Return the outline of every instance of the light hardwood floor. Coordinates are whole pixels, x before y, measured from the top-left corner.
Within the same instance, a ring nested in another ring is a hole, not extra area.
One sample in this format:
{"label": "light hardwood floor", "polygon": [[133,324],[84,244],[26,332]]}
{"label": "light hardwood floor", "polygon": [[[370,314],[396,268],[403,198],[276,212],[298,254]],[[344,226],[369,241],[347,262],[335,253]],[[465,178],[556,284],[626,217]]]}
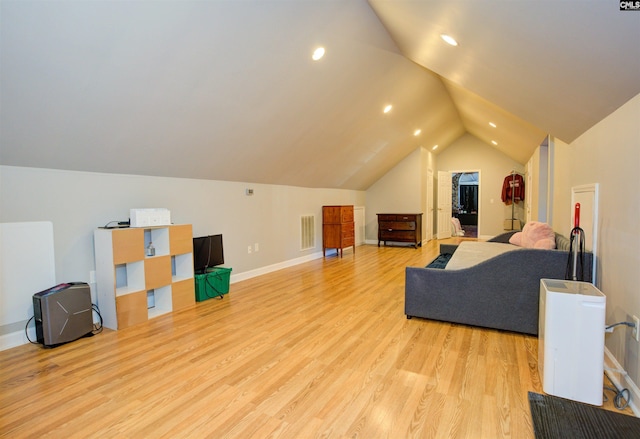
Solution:
{"label": "light hardwood floor", "polygon": [[418,319],[404,318],[404,266],[424,266],[437,255],[437,241],[433,241],[419,249],[392,247],[360,246],[355,254],[348,249],[342,258],[331,256],[231,285],[231,293],[222,300],[212,299],[183,310],[122,331],[108,331],[52,349],[27,345],[0,352],[0,435],[4,437],[154,438],[158,437],[267,438],[353,438],[534,438],[526,391],[542,392],[537,370],[537,341],[534,337]]}

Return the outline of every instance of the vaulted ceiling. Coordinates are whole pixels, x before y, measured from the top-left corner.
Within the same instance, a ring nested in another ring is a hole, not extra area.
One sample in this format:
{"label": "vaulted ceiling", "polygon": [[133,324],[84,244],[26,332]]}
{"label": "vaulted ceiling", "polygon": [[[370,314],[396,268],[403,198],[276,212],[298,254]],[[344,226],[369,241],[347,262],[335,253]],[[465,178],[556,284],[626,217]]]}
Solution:
{"label": "vaulted ceiling", "polygon": [[[312,187],[366,189],[411,152],[421,146],[439,153],[467,131],[523,164],[548,133],[570,142],[640,91],[640,12],[619,11],[617,2],[591,1],[393,0],[296,1],[292,0],[123,2],[103,1],[3,1],[0,5],[0,163],[4,165],[251,182]],[[459,41],[457,48],[445,44],[439,36],[447,32]],[[318,45],[327,49],[324,58],[314,62],[310,56]],[[390,104],[394,107],[386,115],[382,109]]]}

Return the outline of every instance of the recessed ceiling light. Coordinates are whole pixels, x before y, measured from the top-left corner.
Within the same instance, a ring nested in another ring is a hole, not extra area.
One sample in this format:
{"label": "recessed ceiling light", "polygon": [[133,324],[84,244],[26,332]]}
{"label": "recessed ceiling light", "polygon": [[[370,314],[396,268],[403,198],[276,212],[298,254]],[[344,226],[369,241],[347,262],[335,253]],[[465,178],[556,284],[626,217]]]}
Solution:
{"label": "recessed ceiling light", "polygon": [[414,136],[418,136],[421,132],[421,129],[418,129],[414,131]]}
{"label": "recessed ceiling light", "polygon": [[452,46],[458,46],[458,42],[452,37],[446,34],[441,34],[440,37],[448,44]]}
{"label": "recessed ceiling light", "polygon": [[323,47],[319,47],[313,52],[312,59],[316,61],[320,59],[324,56],[325,52],[325,50]]}
{"label": "recessed ceiling light", "polygon": [[437,144],[433,146],[432,149],[432,150],[436,150],[437,149],[439,145],[438,146]]}
{"label": "recessed ceiling light", "polygon": [[495,128],[497,127],[495,123],[491,122],[489,122],[489,125],[494,128]]}
{"label": "recessed ceiling light", "polygon": [[385,114],[391,111],[392,107],[392,104],[391,106],[390,104],[386,106],[383,111]]}
{"label": "recessed ceiling light", "polygon": [[492,140],[491,143],[497,146],[499,144],[494,140]]}

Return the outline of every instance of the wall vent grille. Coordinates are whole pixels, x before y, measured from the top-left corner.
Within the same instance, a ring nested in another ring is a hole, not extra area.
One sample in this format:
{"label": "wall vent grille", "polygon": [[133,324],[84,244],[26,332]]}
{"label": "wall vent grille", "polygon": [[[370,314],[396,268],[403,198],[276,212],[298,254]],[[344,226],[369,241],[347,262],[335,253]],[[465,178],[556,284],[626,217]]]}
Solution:
{"label": "wall vent grille", "polygon": [[304,215],[300,217],[301,243],[301,250],[306,250],[315,248],[315,215]]}

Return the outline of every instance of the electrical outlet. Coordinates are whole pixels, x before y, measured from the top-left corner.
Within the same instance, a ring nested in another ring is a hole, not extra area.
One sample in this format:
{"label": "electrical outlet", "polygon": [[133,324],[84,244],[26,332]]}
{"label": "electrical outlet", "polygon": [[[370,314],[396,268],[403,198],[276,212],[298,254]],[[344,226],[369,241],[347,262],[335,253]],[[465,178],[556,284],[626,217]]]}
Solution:
{"label": "electrical outlet", "polygon": [[254,246],[255,253],[256,252],[260,251],[259,250],[259,243],[255,243]]}
{"label": "electrical outlet", "polygon": [[252,247],[250,244],[248,247],[248,254],[251,254],[252,252]]}
{"label": "electrical outlet", "polygon": [[636,316],[634,314],[633,318],[633,322],[635,326],[632,330],[632,334],[636,341],[640,341],[640,319]]}

